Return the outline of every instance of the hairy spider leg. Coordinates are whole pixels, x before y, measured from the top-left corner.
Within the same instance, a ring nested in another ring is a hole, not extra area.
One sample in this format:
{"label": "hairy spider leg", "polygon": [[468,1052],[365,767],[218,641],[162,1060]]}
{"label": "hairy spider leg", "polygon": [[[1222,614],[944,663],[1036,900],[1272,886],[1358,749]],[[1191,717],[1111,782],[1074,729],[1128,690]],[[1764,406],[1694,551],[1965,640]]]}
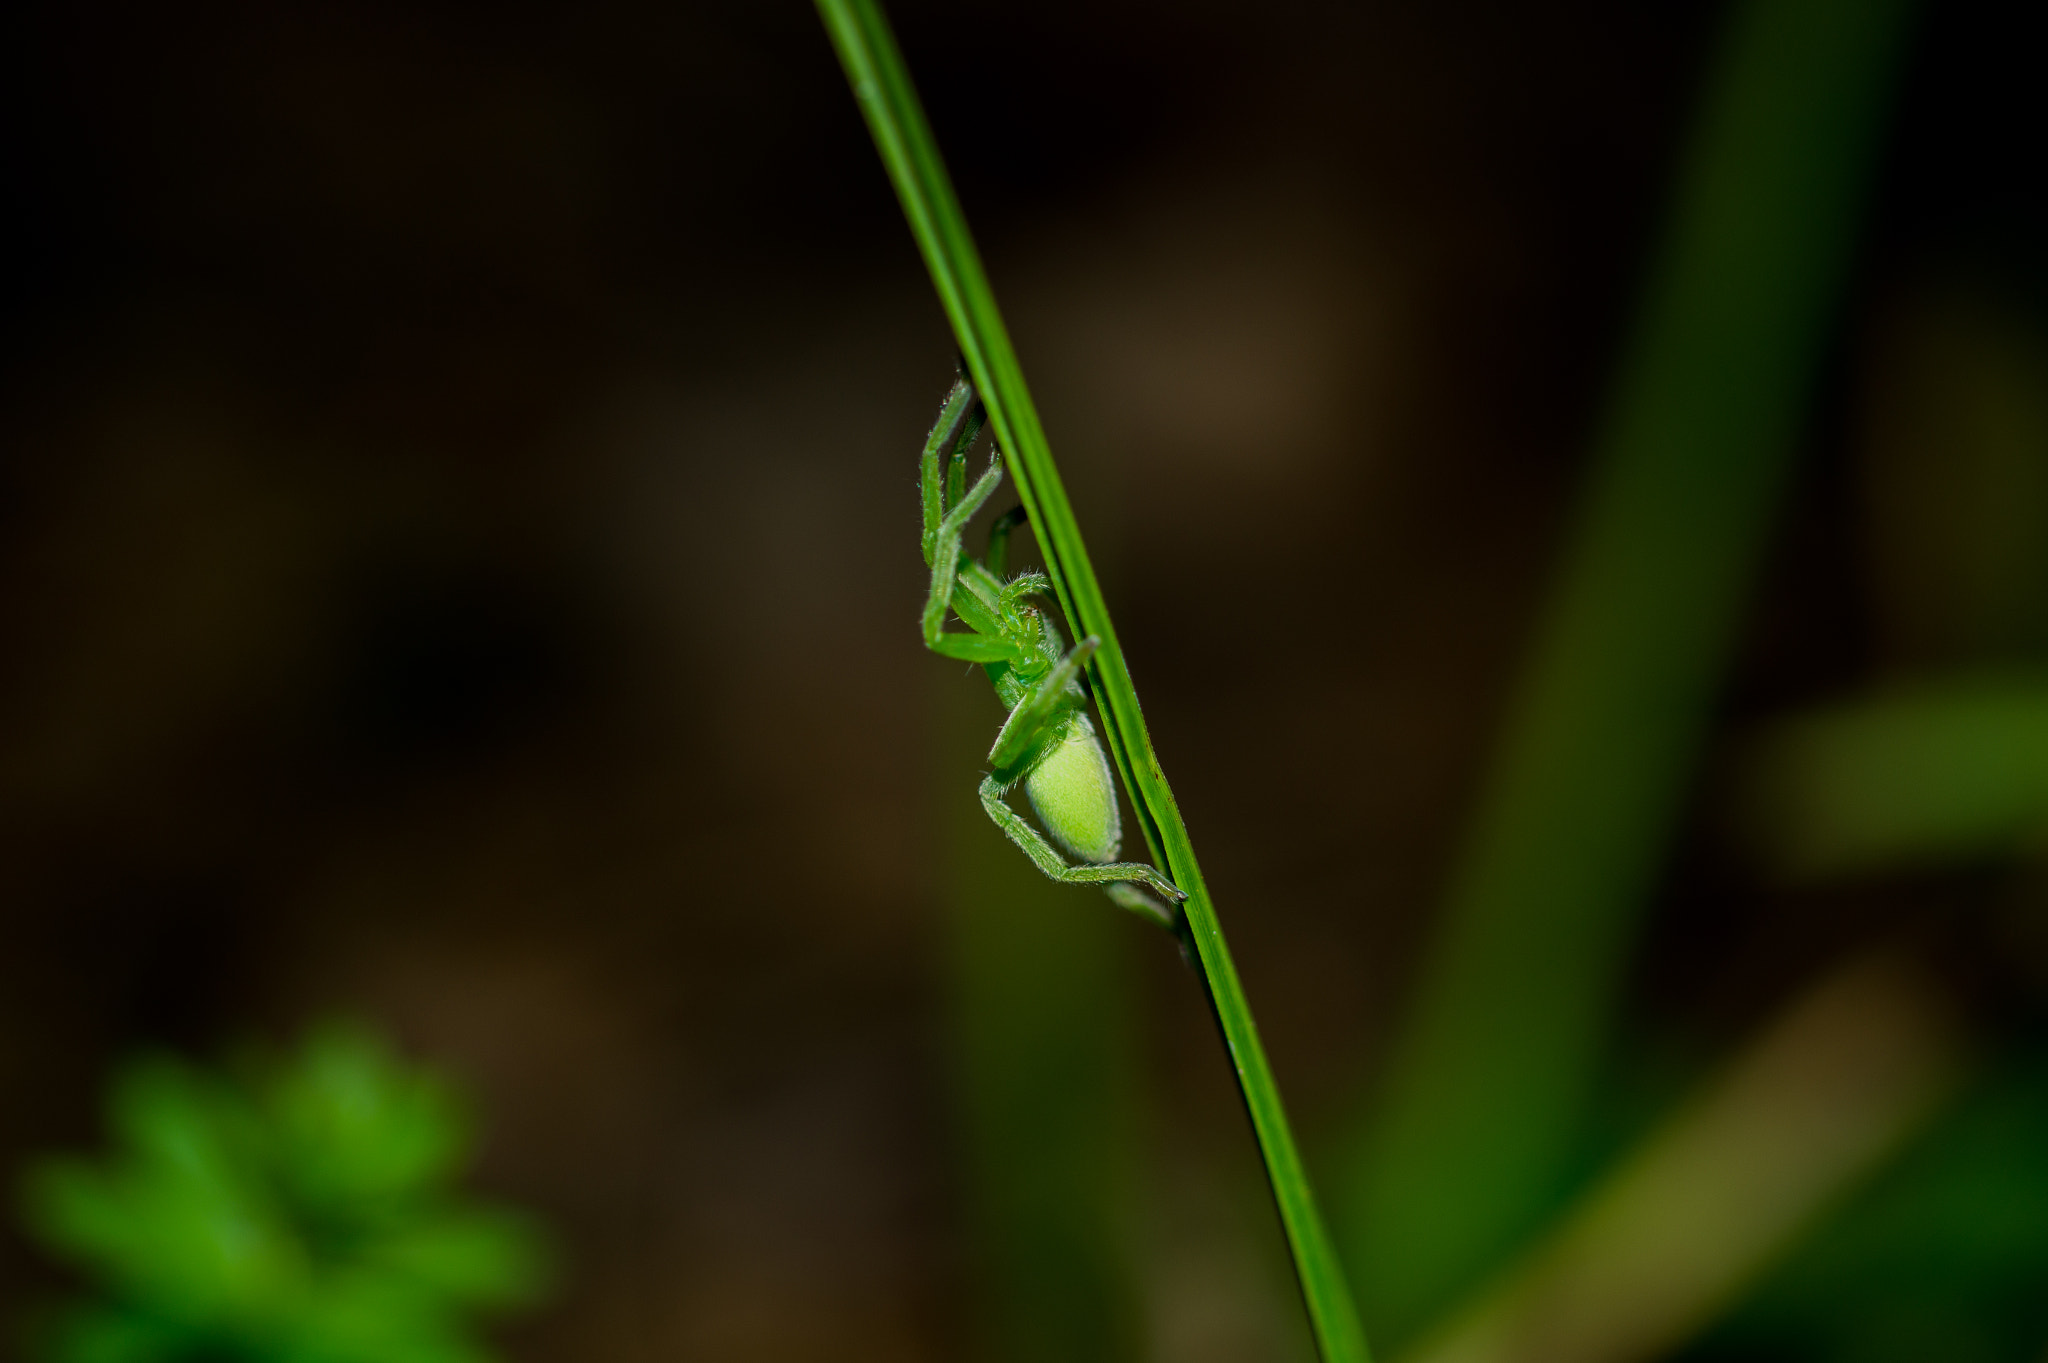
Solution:
{"label": "hairy spider leg", "polygon": [[[986,566],[963,555],[964,525],[1000,484],[999,455],[971,492],[965,486],[966,455],[984,423],[986,411],[966,379],[957,379],[928,438],[920,463],[924,559],[935,570],[924,619],[927,641],[935,636],[934,617],[943,626],[946,604],[951,604],[975,633],[1008,641],[1013,648],[993,658],[985,645],[955,640],[932,646],[943,654],[983,662],[1028,663],[1029,651],[1023,636],[1028,632],[1016,618],[1015,601],[1051,586],[1043,574],[1031,573],[1006,586],[1001,582],[1010,532],[1028,518],[1020,506],[998,517],[990,530]],[[963,590],[1001,617],[995,621],[973,609],[977,602],[963,599]],[[942,560],[950,557],[956,581],[948,588]]]}
{"label": "hairy spider leg", "polygon": [[[930,588],[921,624],[927,648],[944,656],[984,663],[1017,660],[1021,651],[1016,643],[1001,636],[1000,631],[980,628],[968,600],[973,594],[959,592],[963,527],[996,490],[1002,476],[999,464],[992,461],[987,471],[939,523],[935,537]],[[974,633],[947,633],[943,627],[948,606],[955,608]]]}
{"label": "hairy spider leg", "polygon": [[1128,881],[1105,884],[1105,893],[1118,906],[1135,913],[1171,930],[1179,925],[1180,916]]}
{"label": "hairy spider leg", "polygon": [[[956,381],[930,433],[920,461],[920,487],[923,518],[922,551],[928,565],[933,562],[936,536],[949,500],[956,503],[961,496],[965,451],[978,434],[986,414],[970,384],[963,378]],[[950,500],[946,496],[946,482],[949,475],[956,479]]]}
{"label": "hairy spider leg", "polygon": [[1052,586],[1049,578],[1042,573],[1033,571],[1020,574],[1006,583],[999,582],[997,599],[1000,605],[1015,610],[1022,599],[1032,596],[1049,594]]}
{"label": "hairy spider leg", "polygon": [[1011,533],[1018,525],[1026,523],[1028,517],[1025,508],[1020,505],[1011,509],[995,519],[989,531],[988,546],[983,561],[988,571],[999,580],[1006,572],[1008,540]]}
{"label": "hairy spider leg", "polygon": [[[965,456],[984,420],[984,410],[967,381],[960,379],[955,384],[928,439],[920,463],[920,488],[924,522],[923,549],[933,573],[921,625],[927,647],[945,656],[983,664],[1026,661],[1025,650],[1013,631],[1002,628],[1003,605],[984,588],[985,569],[961,557],[965,525],[992,495],[1002,480],[999,460],[992,457],[989,468],[971,489],[964,486]],[[969,627],[969,633],[945,632],[944,621],[949,605]]]}
{"label": "hairy spider leg", "polygon": [[[1116,882],[1138,882],[1176,904],[1188,897],[1149,865],[1137,863],[1084,863],[1069,867],[1045,838],[1003,801],[1007,786],[993,772],[982,781],[978,793],[992,821],[1050,878],[1065,883],[1106,884]],[[1132,907],[1124,897],[1117,895],[1118,903]]]}
{"label": "hairy spider leg", "polygon": [[[1073,755],[1072,760],[1093,760],[1104,768],[1100,778],[1110,808],[1108,857],[1114,857],[1114,782],[1092,726],[1082,712],[1077,680],[1084,662],[1101,644],[1093,635],[1076,646],[1015,707],[999,733],[989,758],[995,769],[980,787],[981,799],[991,818],[1049,877],[1069,883],[1139,882],[1177,903],[1187,897],[1150,866],[1108,860],[1068,866],[1048,841],[1004,802],[1003,795],[1019,781],[1027,781],[1062,748],[1079,744],[1085,751]],[[1121,895],[1117,902],[1133,908]]]}

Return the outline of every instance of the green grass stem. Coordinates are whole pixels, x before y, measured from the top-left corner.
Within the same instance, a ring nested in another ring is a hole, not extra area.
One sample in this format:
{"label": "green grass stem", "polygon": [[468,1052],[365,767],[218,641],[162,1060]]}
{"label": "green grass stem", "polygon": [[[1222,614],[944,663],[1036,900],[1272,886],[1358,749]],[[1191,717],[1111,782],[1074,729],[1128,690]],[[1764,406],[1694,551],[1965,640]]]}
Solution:
{"label": "green grass stem", "polygon": [[1106,740],[1132,798],[1135,816],[1152,855],[1187,895],[1184,932],[1224,1037],[1261,1152],[1323,1363],[1365,1363],[1369,1355],[1340,1262],[1321,1218],[1253,1019],[1187,833],[1150,741],[1124,655],[989,282],[894,37],[875,0],[818,0],[818,7],[913,231],[1030,521],[1060,604],[1076,634],[1102,640],[1088,668]]}

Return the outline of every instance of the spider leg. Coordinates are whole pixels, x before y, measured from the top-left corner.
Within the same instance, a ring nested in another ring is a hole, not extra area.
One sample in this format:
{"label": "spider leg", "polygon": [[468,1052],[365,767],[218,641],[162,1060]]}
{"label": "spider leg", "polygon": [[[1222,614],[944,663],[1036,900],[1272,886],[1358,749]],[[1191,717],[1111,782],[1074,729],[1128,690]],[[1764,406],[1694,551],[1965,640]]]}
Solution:
{"label": "spider leg", "polygon": [[935,531],[930,588],[923,614],[922,629],[927,647],[946,656],[979,662],[1015,660],[1020,656],[1018,648],[985,630],[972,634],[946,633],[943,626],[948,608],[957,605],[972,628],[976,621],[978,603],[963,599],[956,602],[964,525],[996,491],[1002,477],[999,463],[992,461],[987,471],[940,521]]}
{"label": "spider leg", "polygon": [[[1151,866],[1137,863],[1122,863],[1067,865],[1044,837],[1003,801],[1006,785],[991,773],[979,786],[980,799],[992,820],[1048,877],[1063,883],[1108,884],[1127,882],[1141,885],[1176,904],[1187,897]],[[1112,895],[1121,906],[1132,908],[1125,895]]]}
{"label": "spider leg", "polygon": [[1013,604],[1021,598],[1037,595],[1050,597],[1052,588],[1051,580],[1042,573],[1030,571],[1021,574],[1000,586],[999,600],[1005,604]]}
{"label": "spider leg", "polygon": [[1011,533],[1018,525],[1027,523],[1028,517],[1025,508],[1020,505],[1011,509],[995,519],[989,530],[987,550],[984,557],[984,563],[990,573],[1000,579],[1006,571],[1008,539]]}
{"label": "spider leg", "polygon": [[956,484],[949,499],[946,484],[955,466],[964,470],[964,453],[981,428],[986,415],[971,385],[963,378],[956,381],[927,439],[920,463],[920,489],[923,518],[922,551],[927,564],[933,561],[936,538],[949,501],[958,502],[961,491]]}
{"label": "spider leg", "polygon": [[1178,926],[1180,915],[1159,902],[1132,883],[1118,882],[1105,885],[1105,893],[1119,906],[1171,930]]}

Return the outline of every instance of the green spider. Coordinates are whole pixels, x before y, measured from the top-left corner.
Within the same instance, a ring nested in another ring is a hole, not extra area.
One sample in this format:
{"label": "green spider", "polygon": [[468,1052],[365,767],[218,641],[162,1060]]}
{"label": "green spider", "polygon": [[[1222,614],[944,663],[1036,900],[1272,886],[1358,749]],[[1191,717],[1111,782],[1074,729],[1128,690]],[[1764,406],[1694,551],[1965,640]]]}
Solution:
{"label": "green spider", "polygon": [[[1086,711],[1081,673],[1101,640],[1091,635],[1067,653],[1059,630],[1029,599],[1048,594],[1051,584],[1043,574],[1030,571],[1004,581],[1008,536],[1026,518],[1022,506],[1003,514],[991,527],[986,555],[978,563],[961,552],[964,528],[1002,481],[999,455],[971,488],[965,486],[967,452],[984,422],[984,408],[964,377],[955,384],[924,447],[921,464],[923,555],[933,574],[922,621],[925,645],[942,656],[982,664],[1009,713],[988,756],[994,770],[980,783],[980,798],[991,819],[1049,877],[1065,883],[1098,883],[1122,906],[1171,925],[1175,916],[1136,887],[1142,885],[1176,905],[1187,897],[1150,865],[1118,861],[1121,831],[1113,770]],[[1020,782],[1051,839],[1080,863],[1069,866],[1049,842],[1006,803],[1004,796]],[[972,632],[948,632],[944,627],[949,607]]]}

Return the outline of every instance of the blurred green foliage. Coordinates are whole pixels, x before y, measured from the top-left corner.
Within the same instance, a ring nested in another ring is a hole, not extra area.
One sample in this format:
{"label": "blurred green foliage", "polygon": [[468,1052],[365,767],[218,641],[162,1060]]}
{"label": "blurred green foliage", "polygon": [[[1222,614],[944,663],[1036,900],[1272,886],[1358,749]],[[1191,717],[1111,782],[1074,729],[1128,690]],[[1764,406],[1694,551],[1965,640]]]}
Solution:
{"label": "blurred green foliage", "polygon": [[1991,861],[2036,847],[2048,830],[2048,484],[2048,335],[2023,309],[1951,288],[1906,310],[1886,346],[1863,476],[1875,618],[1896,679],[1874,691],[1775,723],[1753,752],[1744,804],[1753,839],[1782,873],[1808,879]]}
{"label": "blurred green foliage", "polygon": [[2048,1080],[2048,1049],[2038,1045],[1989,1073],[1886,1171],[1805,1241],[1738,1312],[1706,1342],[1703,1357],[1809,1360],[1813,1363],[1895,1363],[1938,1358],[1947,1363],[2008,1363],[2037,1358],[2048,1333]]}
{"label": "blurred green foliage", "polygon": [[2012,873],[1988,881],[1992,898],[1954,892],[1946,902],[1957,916],[1999,917],[1991,933],[2032,1034],[1994,1046],[1973,1088],[1772,1272],[1752,1298],[1702,1344],[1698,1357],[1869,1363],[1936,1357],[1956,1363],[2019,1363],[2040,1357],[2048,1326],[2048,1047],[2040,1033],[2038,856],[2048,824],[2048,576],[2048,347],[2038,322],[2013,307],[1959,294],[1918,304],[1894,340],[1865,470],[1877,615],[1902,681],[1772,724],[1752,751],[1743,811],[1757,845],[1783,875],[1806,880],[2010,865]]}
{"label": "blurred green foliage", "polygon": [[1569,1197],[1617,1026],[1622,973],[1681,811],[1804,425],[1862,219],[1865,194],[1914,10],[1910,0],[1745,0],[1730,7],[1632,336],[1620,359],[1582,497],[1414,999],[1351,1160],[1348,1217],[1353,1272],[1374,1331],[1400,1341],[1510,1261]]}
{"label": "blurred green foliage", "polygon": [[132,1061],[112,1080],[108,1113],[115,1148],[102,1158],[53,1157],[31,1166],[23,1181],[25,1221],[32,1239],[88,1277],[94,1294],[40,1324],[31,1341],[35,1356],[59,1363],[469,1363],[491,1357],[471,1336],[472,1313],[530,1302],[542,1284],[544,1252],[537,1230],[513,1211],[464,1200],[451,1185],[470,1147],[470,1121],[448,1085],[428,1070],[408,1066],[366,1028],[333,1023],[315,1030],[293,1056],[254,1061],[237,1074],[213,1073],[164,1055]]}
{"label": "blurred green foliage", "polygon": [[1961,677],[1825,710],[1784,723],[1760,748],[1748,810],[1759,840],[1782,869],[1793,875],[1815,877],[2006,855],[2048,832],[2048,685],[2036,677]]}

